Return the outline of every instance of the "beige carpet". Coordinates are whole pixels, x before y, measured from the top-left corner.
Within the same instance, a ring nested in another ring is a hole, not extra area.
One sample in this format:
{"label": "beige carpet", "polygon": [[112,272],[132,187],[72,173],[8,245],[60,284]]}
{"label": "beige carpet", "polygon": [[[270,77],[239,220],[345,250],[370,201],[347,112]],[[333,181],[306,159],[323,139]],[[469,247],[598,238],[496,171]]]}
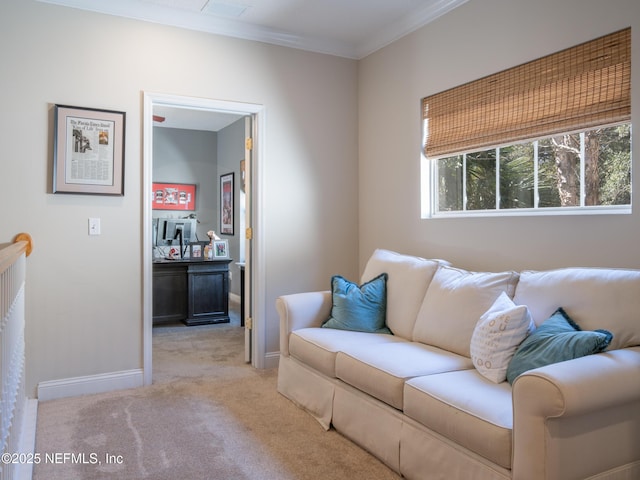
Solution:
{"label": "beige carpet", "polygon": [[154,382],[152,386],[103,394],[41,402],[38,408],[36,452],[40,454],[41,463],[34,466],[33,478],[37,480],[112,479],[205,479],[244,480],[345,479],[354,480],[399,479],[397,475],[377,460],[333,430],[326,433],[315,420],[276,392],[276,370],[255,370],[243,361],[243,329],[239,325],[236,309],[231,324],[193,327],[175,326],[154,328]]}

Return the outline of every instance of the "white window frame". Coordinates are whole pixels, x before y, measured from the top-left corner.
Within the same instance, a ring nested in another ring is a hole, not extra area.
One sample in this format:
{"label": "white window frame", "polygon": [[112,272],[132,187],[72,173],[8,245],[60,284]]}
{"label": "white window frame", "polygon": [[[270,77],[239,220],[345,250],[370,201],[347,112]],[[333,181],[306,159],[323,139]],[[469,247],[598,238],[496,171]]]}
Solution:
{"label": "white window frame", "polygon": [[[496,209],[488,210],[467,210],[466,179],[466,158],[467,152],[455,154],[448,154],[430,159],[421,154],[421,219],[477,217],[541,216],[560,215],[591,215],[614,214],[632,214],[632,202],[627,205],[609,205],[589,206],[585,205],[586,194],[585,187],[585,144],[584,139],[585,131],[569,132],[570,133],[580,133],[580,205],[564,207],[539,207],[538,172],[539,174],[538,148],[539,140],[528,140],[533,143],[534,155],[534,207],[528,208],[518,208],[500,209],[500,147],[496,147]],[[463,203],[462,210],[438,212],[438,160],[451,157],[456,155],[463,155],[462,173],[463,177],[462,194]],[[608,127],[606,125],[598,128]]]}

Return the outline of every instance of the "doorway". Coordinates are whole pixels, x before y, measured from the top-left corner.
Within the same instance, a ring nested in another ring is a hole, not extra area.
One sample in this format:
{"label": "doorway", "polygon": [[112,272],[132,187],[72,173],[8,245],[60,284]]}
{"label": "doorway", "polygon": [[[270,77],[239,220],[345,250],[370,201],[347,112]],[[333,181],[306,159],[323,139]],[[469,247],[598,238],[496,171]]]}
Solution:
{"label": "doorway", "polygon": [[[247,280],[245,284],[245,297],[249,299],[245,305],[246,315],[253,319],[246,328],[251,326],[251,330],[246,330],[247,341],[244,347],[251,350],[251,365],[256,368],[264,368],[265,346],[265,326],[259,319],[264,311],[265,283],[262,279],[264,258],[262,254],[261,227],[261,204],[260,200],[262,172],[260,157],[264,126],[263,106],[252,104],[144,92],[143,133],[143,250],[143,365],[145,386],[152,383],[152,281],[152,202],[153,142],[153,122],[154,108],[171,107],[224,114],[248,116],[252,119],[250,132],[253,139],[248,170],[251,180],[251,188],[252,194],[247,209],[251,214],[250,226],[252,233],[252,239],[247,241],[246,257],[250,261],[245,266]],[[238,235],[245,235],[245,231],[239,231]]]}

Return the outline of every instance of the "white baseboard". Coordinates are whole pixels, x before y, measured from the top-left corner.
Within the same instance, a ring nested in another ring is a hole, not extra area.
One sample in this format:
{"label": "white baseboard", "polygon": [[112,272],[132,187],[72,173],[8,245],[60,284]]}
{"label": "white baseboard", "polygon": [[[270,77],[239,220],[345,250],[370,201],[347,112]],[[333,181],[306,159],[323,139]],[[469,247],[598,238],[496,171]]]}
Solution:
{"label": "white baseboard", "polygon": [[43,401],[67,397],[108,392],[109,391],[140,387],[143,386],[143,369],[131,370],[95,375],[41,382],[38,386],[37,396],[39,401]]}
{"label": "white baseboard", "polygon": [[[27,399],[24,406],[23,418],[20,433],[20,437],[17,452],[25,454],[31,454],[35,453],[36,428],[37,420],[37,415],[38,399]],[[30,462],[22,462],[15,465],[14,476],[15,480],[31,480],[33,473],[33,464]]]}
{"label": "white baseboard", "polygon": [[273,368],[277,368],[279,364],[280,355],[279,351],[277,352],[268,352],[265,356],[265,367],[266,369]]}

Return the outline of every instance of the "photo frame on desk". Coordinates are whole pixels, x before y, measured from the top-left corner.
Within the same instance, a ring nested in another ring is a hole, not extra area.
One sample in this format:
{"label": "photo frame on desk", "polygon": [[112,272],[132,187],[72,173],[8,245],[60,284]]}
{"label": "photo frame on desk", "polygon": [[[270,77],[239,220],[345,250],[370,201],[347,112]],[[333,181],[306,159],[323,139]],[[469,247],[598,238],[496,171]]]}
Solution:
{"label": "photo frame on desk", "polygon": [[201,261],[205,260],[204,253],[204,247],[207,242],[193,242],[189,244],[190,258],[191,261]]}
{"label": "photo frame on desk", "polygon": [[55,104],[54,109],[53,182],[52,189],[53,193],[108,195],[124,196],[125,112],[60,105]]}
{"label": "photo frame on desk", "polygon": [[213,255],[214,259],[229,258],[229,251],[228,240],[214,240],[213,243]]}

